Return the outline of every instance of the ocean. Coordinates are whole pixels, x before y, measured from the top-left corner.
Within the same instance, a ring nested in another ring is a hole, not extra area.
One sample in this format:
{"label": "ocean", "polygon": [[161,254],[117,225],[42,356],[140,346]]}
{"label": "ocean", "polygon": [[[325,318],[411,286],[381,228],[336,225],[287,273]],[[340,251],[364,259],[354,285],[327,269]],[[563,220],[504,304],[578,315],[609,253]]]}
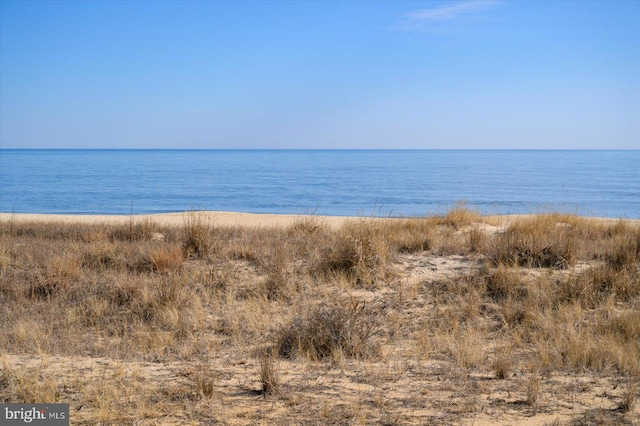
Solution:
{"label": "ocean", "polygon": [[595,216],[640,218],[640,151],[507,150],[12,150],[2,149],[0,153],[0,211],[22,213],[101,214],[142,214],[196,210],[213,210],[270,213],[383,216],[418,216],[444,213],[460,203],[486,214],[540,213],[553,211]]}

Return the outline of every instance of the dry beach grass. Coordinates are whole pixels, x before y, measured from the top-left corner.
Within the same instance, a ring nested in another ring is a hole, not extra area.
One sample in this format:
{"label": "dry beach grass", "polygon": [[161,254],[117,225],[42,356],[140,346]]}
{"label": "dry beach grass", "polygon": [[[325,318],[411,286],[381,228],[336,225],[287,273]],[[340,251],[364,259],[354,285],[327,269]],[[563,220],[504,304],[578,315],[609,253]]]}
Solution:
{"label": "dry beach grass", "polygon": [[399,219],[292,217],[237,224],[193,211],[163,222],[161,217],[73,220],[4,214],[0,219],[0,402],[69,402],[72,424],[536,424],[545,425],[638,424],[640,365],[640,227],[636,221],[594,219],[554,213],[517,217],[484,217],[462,206],[440,216]]}

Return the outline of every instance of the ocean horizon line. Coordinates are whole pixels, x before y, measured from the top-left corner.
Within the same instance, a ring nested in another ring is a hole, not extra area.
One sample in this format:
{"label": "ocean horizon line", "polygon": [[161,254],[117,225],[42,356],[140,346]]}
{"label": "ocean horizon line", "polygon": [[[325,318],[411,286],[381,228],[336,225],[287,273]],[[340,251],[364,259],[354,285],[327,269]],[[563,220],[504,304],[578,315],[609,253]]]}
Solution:
{"label": "ocean horizon line", "polygon": [[476,151],[487,152],[487,151],[506,152],[510,151],[517,152],[587,152],[609,151],[609,152],[632,151],[640,151],[640,148],[616,148],[612,149],[606,148],[67,148],[8,148],[0,147],[0,152],[3,151],[255,151],[260,151],[265,152],[274,151],[278,152],[289,151],[311,152],[316,151],[332,152],[339,151],[350,152],[348,151],[361,152],[371,151],[378,152],[400,152],[423,151],[462,152],[472,152]]}

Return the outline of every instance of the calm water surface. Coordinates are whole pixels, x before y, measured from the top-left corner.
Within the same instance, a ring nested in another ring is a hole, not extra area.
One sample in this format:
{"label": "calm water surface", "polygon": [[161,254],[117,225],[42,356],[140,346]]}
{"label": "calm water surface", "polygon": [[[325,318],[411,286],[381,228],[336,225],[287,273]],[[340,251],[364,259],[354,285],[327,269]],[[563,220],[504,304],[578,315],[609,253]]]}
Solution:
{"label": "calm water surface", "polygon": [[192,209],[276,213],[310,213],[340,215],[419,215],[439,213],[462,201],[484,213],[526,213],[554,210],[600,216],[640,218],[640,151],[416,150],[131,150],[0,150],[0,211],[7,212],[109,214],[150,213],[182,211]]}

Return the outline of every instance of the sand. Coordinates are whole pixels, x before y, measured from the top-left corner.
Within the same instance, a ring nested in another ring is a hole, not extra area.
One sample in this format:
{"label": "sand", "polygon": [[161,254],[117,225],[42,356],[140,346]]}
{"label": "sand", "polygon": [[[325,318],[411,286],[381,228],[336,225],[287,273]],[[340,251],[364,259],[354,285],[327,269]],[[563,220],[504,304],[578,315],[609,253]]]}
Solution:
{"label": "sand", "polygon": [[236,226],[247,227],[286,227],[303,220],[310,219],[321,221],[331,227],[338,227],[354,217],[336,216],[278,214],[262,214],[238,212],[214,211],[199,211],[197,212],[186,212],[140,215],[87,215],[51,214],[0,213],[0,222],[14,220],[20,222],[48,222],[55,221],[73,223],[95,224],[99,223],[110,224],[126,224],[133,220],[137,223],[148,220],[161,226],[183,226],[189,219],[190,215],[212,226],[232,227]]}
{"label": "sand", "polygon": [[[134,215],[86,215],[64,214],[0,213],[0,222],[16,221],[21,222],[59,222],[89,224],[127,224],[133,221],[137,223],[149,221],[161,226],[184,226],[191,217],[211,226],[232,227],[269,228],[284,228],[306,220],[311,220],[319,222],[333,229],[339,228],[347,222],[355,220],[387,220],[383,218],[367,216],[363,217],[292,214],[270,214],[220,211],[196,211],[192,212],[183,212]],[[499,227],[504,226],[515,220],[532,216],[528,214],[494,215],[481,217],[483,223]],[[619,219],[614,218],[590,218],[613,223]],[[640,219],[625,219],[626,221],[640,225]]]}

